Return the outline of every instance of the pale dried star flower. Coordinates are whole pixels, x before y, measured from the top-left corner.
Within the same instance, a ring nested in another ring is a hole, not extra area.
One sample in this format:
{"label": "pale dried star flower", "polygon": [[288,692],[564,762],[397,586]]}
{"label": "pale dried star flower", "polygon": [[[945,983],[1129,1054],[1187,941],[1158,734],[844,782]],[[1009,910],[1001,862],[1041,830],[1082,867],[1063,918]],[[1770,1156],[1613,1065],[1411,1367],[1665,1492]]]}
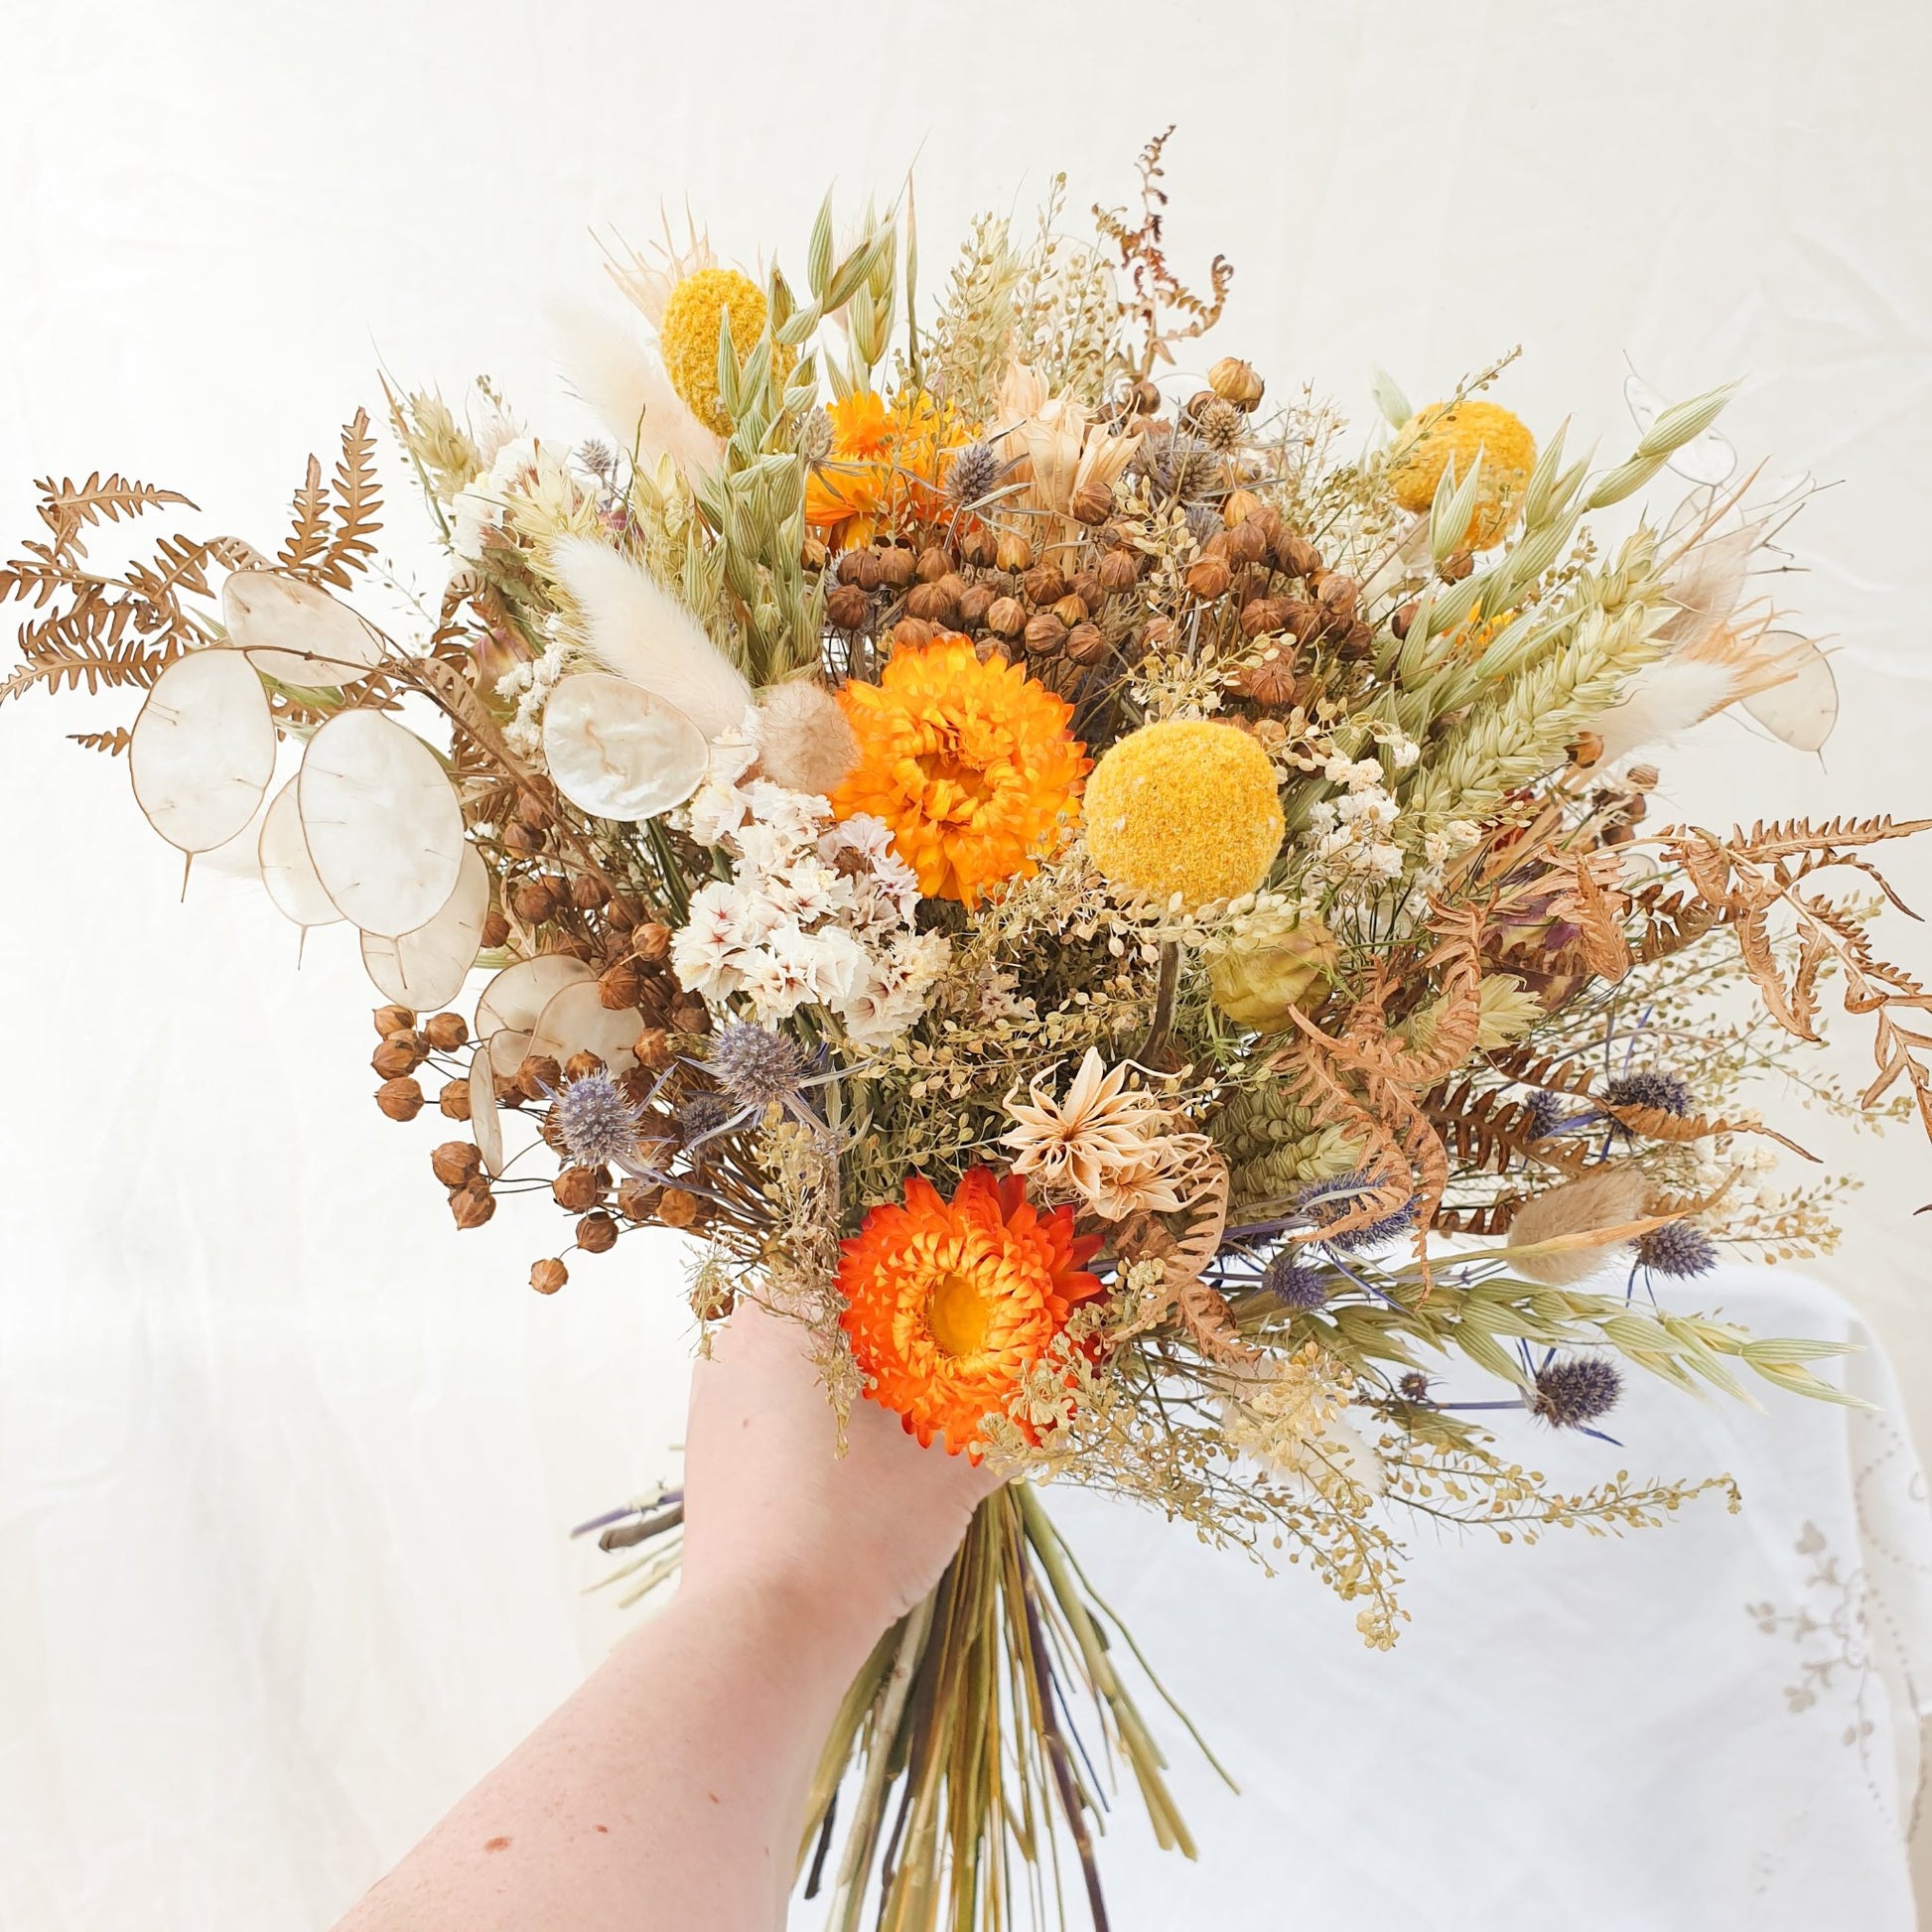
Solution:
{"label": "pale dried star flower", "polygon": [[559,1139],[573,1163],[593,1168],[624,1161],[634,1150],[640,1115],[609,1072],[598,1071],[567,1082],[553,1104],[552,1119]]}
{"label": "pale dried star flower", "polygon": [[1031,1177],[1049,1192],[1077,1195],[1104,1217],[1117,1219],[1133,1211],[1173,1212],[1182,1206],[1165,1144],[1174,1132],[1167,1110],[1145,1091],[1127,1088],[1128,1065],[1106,1069],[1096,1049],[1088,1048],[1063,1100],[1055,1100],[1039,1081],[1034,1082],[1026,1102],[1009,1096],[1007,1112],[1019,1124],[1002,1141],[1014,1151],[1013,1173]]}

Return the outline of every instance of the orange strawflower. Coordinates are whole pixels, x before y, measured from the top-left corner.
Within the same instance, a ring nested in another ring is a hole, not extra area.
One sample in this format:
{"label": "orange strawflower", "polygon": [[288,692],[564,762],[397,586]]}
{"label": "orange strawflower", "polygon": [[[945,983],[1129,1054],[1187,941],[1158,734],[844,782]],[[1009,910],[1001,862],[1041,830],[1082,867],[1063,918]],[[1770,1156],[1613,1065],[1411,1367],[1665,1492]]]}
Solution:
{"label": "orange strawflower", "polygon": [[[1100,1245],[1099,1237],[1075,1237],[1070,1206],[1040,1213],[1028,1203],[1024,1181],[980,1168],[966,1173],[949,1204],[921,1175],[906,1180],[903,1204],[873,1207],[857,1236],[843,1242],[838,1282],[848,1304],[841,1319],[859,1365],[872,1380],[870,1397],[900,1416],[905,1430],[925,1446],[943,1430],[948,1450],[980,1460],[979,1424],[987,1416],[1006,1414],[1024,1376],[1064,1328],[1074,1305],[1100,1292],[1101,1282],[1081,1266]],[[1031,1422],[1014,1418],[1030,1442],[1038,1440]]]}
{"label": "orange strawflower", "polygon": [[831,797],[837,818],[871,813],[893,830],[897,855],[914,871],[924,896],[959,899],[970,908],[992,888],[1031,874],[1053,842],[1062,816],[1074,807],[1089,760],[1067,730],[1072,707],[996,652],[982,663],[968,637],[946,633],[924,645],[897,645],[878,685],[849,681],[839,699],[859,746],[859,759]]}
{"label": "orange strawflower", "polygon": [[874,391],[858,391],[828,406],[833,430],[831,452],[807,477],[805,519],[834,549],[867,544],[880,534],[901,535],[941,519],[947,510],[940,487],[949,455],[967,439],[949,411],[921,394],[889,405]]}

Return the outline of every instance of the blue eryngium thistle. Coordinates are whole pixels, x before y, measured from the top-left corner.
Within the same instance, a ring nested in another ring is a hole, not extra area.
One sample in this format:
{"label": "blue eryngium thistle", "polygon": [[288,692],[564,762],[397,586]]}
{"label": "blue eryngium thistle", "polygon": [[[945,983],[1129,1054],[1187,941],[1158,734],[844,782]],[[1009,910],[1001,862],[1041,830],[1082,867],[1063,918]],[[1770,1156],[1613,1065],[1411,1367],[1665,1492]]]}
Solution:
{"label": "blue eryngium thistle", "polygon": [[803,1051],[791,1038],[771,1029],[737,1021],[722,1028],[714,1037],[706,1065],[709,1072],[738,1105],[763,1109],[797,1094],[805,1067]]}
{"label": "blue eryngium thistle", "polygon": [[[1295,1206],[1324,1230],[1354,1212],[1361,1196],[1371,1191],[1371,1183],[1359,1170],[1303,1187]],[[1329,1246],[1347,1252],[1379,1245],[1413,1228],[1416,1220],[1413,1200],[1363,1226],[1324,1238]]]}
{"label": "blue eryngium thistle", "polygon": [[1598,1356],[1579,1356],[1548,1361],[1534,1376],[1535,1390],[1530,1406],[1535,1414],[1555,1428],[1581,1429],[1606,1415],[1614,1406],[1622,1391],[1622,1376],[1613,1362]]}
{"label": "blue eryngium thistle", "polygon": [[1673,1221],[1647,1231],[1635,1242],[1635,1254],[1639,1264],[1654,1273],[1668,1277],[1687,1278],[1705,1274],[1717,1266],[1719,1255],[1715,1241],[1706,1231],[1686,1221]]}
{"label": "blue eryngium thistle", "polygon": [[609,1072],[600,1070],[567,1082],[552,1104],[552,1121],[558,1138],[573,1164],[594,1167],[616,1164],[634,1153],[640,1114]]}
{"label": "blue eryngium thistle", "polygon": [[1308,1311],[1322,1307],[1328,1298],[1329,1284],[1322,1271],[1308,1264],[1296,1248],[1287,1247],[1271,1258],[1262,1273],[1261,1288],[1286,1308]]}
{"label": "blue eryngium thistle", "polygon": [[1690,1091],[1686,1082],[1675,1074],[1657,1070],[1642,1070],[1613,1077],[1604,1083],[1602,1099],[1607,1106],[1649,1108],[1680,1118],[1690,1113]]}
{"label": "blue eryngium thistle", "polygon": [[1530,1140],[1541,1140],[1556,1132],[1569,1117],[1569,1108],[1564,1096],[1548,1090],[1538,1090],[1532,1094],[1527,1104],[1528,1116],[1527,1129]]}

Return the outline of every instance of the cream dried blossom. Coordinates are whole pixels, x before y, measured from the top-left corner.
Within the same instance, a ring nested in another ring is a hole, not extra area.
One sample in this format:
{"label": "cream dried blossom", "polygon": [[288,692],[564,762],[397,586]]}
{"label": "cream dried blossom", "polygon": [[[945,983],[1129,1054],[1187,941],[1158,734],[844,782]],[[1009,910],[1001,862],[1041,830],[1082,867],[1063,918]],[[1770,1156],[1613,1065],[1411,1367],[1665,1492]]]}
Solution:
{"label": "cream dried blossom", "polygon": [[1178,1212],[1186,1202],[1183,1168],[1195,1136],[1176,1135],[1172,1112],[1146,1090],[1128,1086],[1130,1064],[1106,1068],[1097,1050],[1089,1047],[1063,1098],[1056,1100],[1041,1080],[1032,1083],[1028,1100],[1010,1094],[1006,1109],[1017,1124],[1002,1140],[1013,1151],[1012,1172],[1031,1177],[1046,1194],[1077,1197],[1103,1218],[1119,1219],[1136,1212]]}

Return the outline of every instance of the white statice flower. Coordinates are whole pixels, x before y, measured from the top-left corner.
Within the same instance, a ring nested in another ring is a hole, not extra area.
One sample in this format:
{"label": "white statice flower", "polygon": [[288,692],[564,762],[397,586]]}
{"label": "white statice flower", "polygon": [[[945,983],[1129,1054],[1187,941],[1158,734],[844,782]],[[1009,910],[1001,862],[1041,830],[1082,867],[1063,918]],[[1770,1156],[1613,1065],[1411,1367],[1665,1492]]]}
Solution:
{"label": "white statice flower", "polygon": [[595,507],[595,498],[552,451],[530,435],[516,435],[497,448],[485,474],[460,491],[452,503],[451,547],[458,555],[475,562],[484,555],[487,534],[503,531],[506,521],[520,506],[529,509],[538,525],[560,528],[577,527]]}
{"label": "white statice flower", "polygon": [[569,652],[561,640],[552,640],[538,659],[516,665],[496,682],[497,694],[516,703],[515,715],[502,731],[507,745],[539,769],[547,769],[542,737],[542,712],[552,689],[566,673]]}
{"label": "white statice flower", "polygon": [[731,881],[706,884],[693,897],[687,921],[673,936],[671,962],[680,985],[711,1000],[722,1000],[744,988],[767,938],[781,921],[771,908]]}

